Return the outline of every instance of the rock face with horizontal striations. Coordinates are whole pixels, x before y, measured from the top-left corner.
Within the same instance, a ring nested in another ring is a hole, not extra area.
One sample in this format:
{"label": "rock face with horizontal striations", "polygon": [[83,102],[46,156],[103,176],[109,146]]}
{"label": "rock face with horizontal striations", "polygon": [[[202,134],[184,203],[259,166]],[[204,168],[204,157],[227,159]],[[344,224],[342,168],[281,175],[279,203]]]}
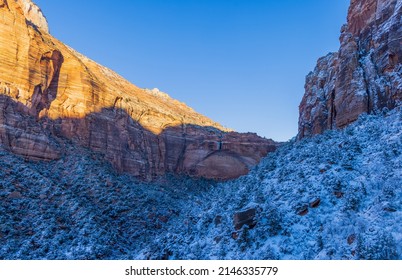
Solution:
{"label": "rock face with horizontal striations", "polygon": [[65,144],[67,140],[101,154],[120,172],[126,172],[146,179],[172,172],[222,180],[235,178],[244,174],[269,152],[276,149],[277,144],[271,140],[259,137],[254,134],[241,134],[232,132],[157,89],[147,90],[139,88],[125,80],[115,73],[78,53],[50,35],[46,19],[39,8],[29,0],[0,0],[0,144],[17,154],[33,160],[57,160],[66,153]]}
{"label": "rock face with horizontal striations", "polygon": [[306,77],[305,94],[300,105],[299,130],[298,138],[319,134],[328,129],[341,128],[346,126],[357,119],[361,113],[378,113],[384,108],[392,109],[400,104],[402,100],[402,13],[402,0],[352,0],[348,13],[347,24],[342,27],[340,40],[341,44],[339,52],[329,54],[325,57],[319,59],[316,68]]}

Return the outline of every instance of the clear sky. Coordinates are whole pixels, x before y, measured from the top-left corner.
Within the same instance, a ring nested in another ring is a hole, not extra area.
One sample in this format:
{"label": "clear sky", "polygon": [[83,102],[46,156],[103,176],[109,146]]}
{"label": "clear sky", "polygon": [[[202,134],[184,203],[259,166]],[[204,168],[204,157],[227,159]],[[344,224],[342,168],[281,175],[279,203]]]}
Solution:
{"label": "clear sky", "polygon": [[157,88],[225,126],[241,132],[255,132],[262,136],[280,141],[288,140],[297,134],[298,106],[304,93],[305,76],[313,69],[318,58],[339,48],[340,27],[345,23],[349,0],[115,0],[34,0],[41,8],[48,19],[52,35],[90,58],[115,71],[139,87],[148,88]]}

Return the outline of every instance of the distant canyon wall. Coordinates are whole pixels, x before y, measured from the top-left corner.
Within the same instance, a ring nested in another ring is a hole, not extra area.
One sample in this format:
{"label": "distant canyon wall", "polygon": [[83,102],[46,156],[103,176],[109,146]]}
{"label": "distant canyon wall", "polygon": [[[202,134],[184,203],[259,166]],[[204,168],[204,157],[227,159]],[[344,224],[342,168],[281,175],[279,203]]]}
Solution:
{"label": "distant canyon wall", "polygon": [[250,133],[244,134],[233,132],[193,110],[184,104],[157,90],[145,90],[137,87],[110,70],[85,57],[62,43],[50,35],[46,19],[40,9],[29,0],[0,0],[0,144],[12,151],[31,160],[58,160],[67,152],[66,143],[83,146],[103,155],[119,172],[126,172],[147,179],[171,172],[224,180],[234,178],[245,174],[265,156],[276,149],[277,143]]}

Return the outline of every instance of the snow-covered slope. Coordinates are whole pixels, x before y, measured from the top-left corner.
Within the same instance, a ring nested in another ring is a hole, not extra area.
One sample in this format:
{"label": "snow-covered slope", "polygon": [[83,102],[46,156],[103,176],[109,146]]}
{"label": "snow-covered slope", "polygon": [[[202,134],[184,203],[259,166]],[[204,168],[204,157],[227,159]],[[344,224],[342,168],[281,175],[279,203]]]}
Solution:
{"label": "snow-covered slope", "polygon": [[[358,121],[341,131],[328,131],[314,138],[286,143],[276,152],[271,154],[248,175],[230,182],[218,184],[213,182],[179,177],[167,177],[156,183],[141,183],[131,177],[116,174],[93,153],[85,150],[68,154],[78,154],[53,163],[29,163],[4,151],[0,153],[0,244],[0,259],[30,258],[65,259],[311,259],[402,259],[402,113],[399,108],[379,116],[362,115]],[[237,231],[232,221],[236,212],[255,208],[255,220]]]}
{"label": "snow-covered slope", "polygon": [[[235,181],[217,186],[199,199],[200,207],[188,207],[188,215],[198,220],[186,233],[180,223],[155,243],[167,245],[175,258],[221,259],[402,259],[402,114],[399,109],[381,116],[363,115],[356,123],[341,131],[328,131],[323,135],[297,142],[288,143],[276,152],[270,155],[254,170],[247,176]],[[257,225],[252,229],[244,228],[235,233],[232,216],[236,211],[255,208]],[[176,237],[181,242],[174,242]],[[215,223],[218,216],[219,223]]]}
{"label": "snow-covered slope", "polygon": [[[342,131],[330,131],[315,138],[287,144],[277,152],[269,156],[250,174],[236,181],[221,185],[205,197],[203,209],[197,209],[201,218],[199,232],[189,238],[190,250],[181,245],[177,252],[187,251],[187,256],[198,258],[260,259],[269,258],[292,259],[388,259],[401,258],[402,248],[402,115],[398,110],[385,117],[363,115],[358,122]],[[257,209],[257,225],[252,229],[239,230],[237,241],[232,238],[233,227],[232,216],[234,212],[252,207]],[[222,224],[216,226],[206,221],[222,214]],[[319,201],[318,207],[313,208],[309,205]],[[194,249],[197,243],[202,248],[198,251]]]}

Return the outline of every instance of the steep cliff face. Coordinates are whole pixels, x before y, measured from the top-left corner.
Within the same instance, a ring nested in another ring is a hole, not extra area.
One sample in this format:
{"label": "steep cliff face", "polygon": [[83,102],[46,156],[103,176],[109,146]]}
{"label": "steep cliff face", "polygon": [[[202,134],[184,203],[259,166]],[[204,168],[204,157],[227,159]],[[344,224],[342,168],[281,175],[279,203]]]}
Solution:
{"label": "steep cliff face", "polygon": [[276,143],[253,134],[240,134],[232,132],[158,90],[143,90],[131,84],[112,71],[83,56],[51,36],[48,32],[47,22],[40,9],[29,0],[0,0],[0,144],[18,154],[34,160],[58,160],[64,153],[64,141],[68,139],[79,145],[101,153],[117,170],[148,178],[169,172],[186,173],[210,178],[227,179],[234,178],[244,174],[264,156],[276,148]]}
{"label": "steep cliff face", "polygon": [[305,94],[300,105],[299,132],[299,138],[309,136],[320,133],[328,129],[341,128],[356,120],[361,113],[378,113],[384,108],[391,109],[399,105],[402,99],[402,18],[402,0],[352,0],[349,10],[346,25],[342,27],[340,40],[341,44],[339,52],[330,54],[319,60],[315,69],[306,77]]}

